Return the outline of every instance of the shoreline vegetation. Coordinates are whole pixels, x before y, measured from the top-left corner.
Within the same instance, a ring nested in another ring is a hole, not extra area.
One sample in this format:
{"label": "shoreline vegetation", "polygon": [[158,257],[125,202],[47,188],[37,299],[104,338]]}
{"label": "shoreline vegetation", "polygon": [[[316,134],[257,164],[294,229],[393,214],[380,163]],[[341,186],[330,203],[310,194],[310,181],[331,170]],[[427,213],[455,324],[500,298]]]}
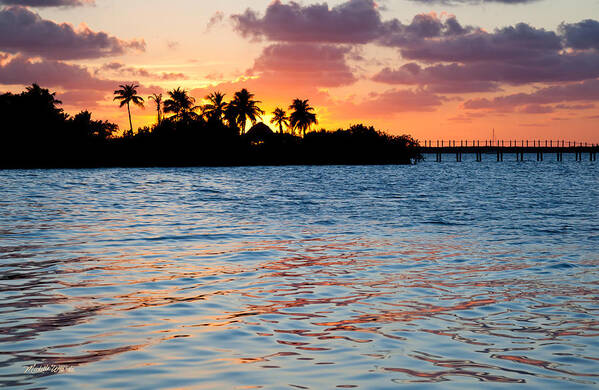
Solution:
{"label": "shoreline vegetation", "polygon": [[271,123],[275,131],[260,120],[264,114],[253,94],[244,89],[235,93],[230,101],[226,103],[224,94],[216,91],[206,97],[207,104],[195,106],[195,100],[184,89],[178,88],[168,92],[166,99],[160,94],[151,95],[146,102],[156,110],[156,124],[133,131],[130,108],[131,103],[142,107],[146,100],[137,94],[136,85],[127,83],[114,92],[116,101],[123,107],[127,107],[130,128],[117,137],[118,126],[111,122],[92,119],[92,115],[87,109],[71,117],[58,107],[61,103],[49,90],[33,84],[20,94],[7,93],[0,95],[0,113],[4,122],[0,130],[0,168],[50,168],[196,166],[304,165],[348,165],[409,164],[421,160],[418,142],[408,135],[394,136],[361,124],[334,131],[312,130],[312,126],[318,124],[316,115],[308,100],[295,99],[289,107],[289,113],[279,107],[273,111]]}

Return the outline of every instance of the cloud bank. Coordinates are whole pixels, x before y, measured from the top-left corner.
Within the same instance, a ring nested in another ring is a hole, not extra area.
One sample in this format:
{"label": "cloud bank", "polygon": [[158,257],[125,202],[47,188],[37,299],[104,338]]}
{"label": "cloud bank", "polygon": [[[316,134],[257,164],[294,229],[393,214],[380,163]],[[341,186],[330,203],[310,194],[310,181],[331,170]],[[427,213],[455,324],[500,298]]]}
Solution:
{"label": "cloud bank", "polygon": [[31,57],[36,56],[57,60],[72,60],[89,59],[121,55],[131,50],[138,51],[145,51],[145,41],[139,40],[125,41],[104,32],[95,32],[86,27],[74,28],[71,24],[65,23],[60,24],[41,18],[37,13],[22,7],[11,7],[0,10],[0,50],[12,54],[21,53]]}
{"label": "cloud bank", "polygon": [[[417,87],[418,91],[435,94],[499,92],[506,86],[516,86],[537,83],[576,83],[599,78],[599,22],[590,19],[575,23],[563,23],[554,31],[539,28],[523,23],[496,29],[489,32],[477,27],[462,25],[453,15],[440,17],[433,13],[416,15],[408,24],[395,19],[383,20],[380,10],[374,0],[349,0],[335,7],[329,7],[327,3],[304,5],[292,1],[287,3],[276,0],[269,5],[263,14],[248,8],[245,12],[231,16],[236,32],[249,39],[276,42],[267,48],[256,62],[255,71],[265,64],[293,67],[293,45],[302,45],[298,52],[315,53],[326,45],[327,53],[347,53],[348,47],[369,44],[397,49],[405,63],[397,66],[388,66],[373,74],[372,80],[385,84]],[[324,70],[334,66],[335,72],[331,74],[329,86],[347,85],[357,78],[341,57],[329,57],[323,51],[322,55],[306,55],[310,60],[303,63],[307,71],[320,67]],[[496,3],[511,4],[528,4],[536,0],[459,0],[453,1],[415,0],[423,3],[466,4]],[[327,78],[306,72],[306,76],[313,76],[314,83],[325,86]],[[387,101],[398,94],[388,93],[378,98]],[[528,111],[542,111],[547,109],[528,107]],[[301,66],[297,65],[294,70],[299,73]]]}
{"label": "cloud bank", "polygon": [[40,8],[57,7],[71,7],[87,5],[93,5],[95,4],[94,0],[0,0],[0,5],[19,6]]}

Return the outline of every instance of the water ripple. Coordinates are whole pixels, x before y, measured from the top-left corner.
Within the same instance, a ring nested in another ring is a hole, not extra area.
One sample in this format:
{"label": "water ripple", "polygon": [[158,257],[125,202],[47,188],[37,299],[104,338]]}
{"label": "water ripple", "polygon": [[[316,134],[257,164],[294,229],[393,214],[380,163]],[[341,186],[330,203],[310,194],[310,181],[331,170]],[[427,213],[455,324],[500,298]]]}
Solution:
{"label": "water ripple", "polygon": [[394,388],[400,385],[462,389],[507,384],[539,388],[596,388],[599,383],[599,257],[596,165],[584,163],[502,164],[465,162],[461,164],[427,163],[409,167],[289,167],[1,171],[0,215],[0,385],[24,388],[92,387],[107,388]]}

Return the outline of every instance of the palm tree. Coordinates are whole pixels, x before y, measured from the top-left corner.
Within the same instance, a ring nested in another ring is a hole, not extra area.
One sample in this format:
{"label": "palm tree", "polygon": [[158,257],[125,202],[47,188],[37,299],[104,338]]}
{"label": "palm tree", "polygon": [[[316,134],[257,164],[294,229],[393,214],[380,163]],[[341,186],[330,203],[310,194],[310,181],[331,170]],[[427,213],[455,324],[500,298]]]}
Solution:
{"label": "palm tree", "polygon": [[51,92],[47,89],[41,88],[38,84],[34,83],[30,86],[26,87],[26,92],[21,93],[21,96],[26,99],[27,103],[31,108],[31,110],[37,112],[36,116],[43,115],[44,119],[40,118],[30,118],[38,120],[42,122],[45,120],[53,120],[63,121],[67,119],[68,114],[64,113],[63,109],[56,107],[63,103],[55,98],[56,92],[49,93]]}
{"label": "palm tree", "polygon": [[270,121],[270,123],[274,124],[276,123],[279,127],[281,135],[283,132],[282,126],[285,125],[287,128],[289,125],[289,119],[286,114],[286,112],[282,109],[277,107],[272,113],[273,117]]}
{"label": "palm tree", "polygon": [[155,93],[148,97],[149,100],[153,100],[155,102],[157,111],[157,123],[159,126],[162,120],[162,94],[157,94]]}
{"label": "palm tree", "polygon": [[237,115],[235,107],[229,103],[226,107],[224,111],[224,119],[226,120],[227,124],[230,128],[234,128],[238,130],[237,121]]}
{"label": "palm tree", "polygon": [[214,92],[206,96],[206,98],[211,103],[205,104],[202,108],[203,115],[205,115],[207,120],[216,120],[220,121],[223,117],[225,113],[228,103],[225,102],[224,99],[225,94],[218,92]]}
{"label": "palm tree", "polygon": [[164,101],[163,107],[165,113],[173,113],[176,119],[181,119],[191,117],[193,113],[193,110],[198,107],[193,106],[195,100],[193,97],[189,96],[187,91],[179,87],[167,93],[170,98]]}
{"label": "palm tree", "polygon": [[295,99],[292,104],[288,108],[294,110],[290,115],[289,118],[292,129],[298,129],[303,132],[303,136],[305,137],[306,129],[310,128],[312,124],[317,124],[316,114],[311,111],[315,110],[309,105],[308,100]]}
{"label": "palm tree", "polygon": [[137,95],[137,89],[140,85],[130,84],[126,84],[124,85],[118,85],[121,89],[113,91],[115,96],[113,100],[118,100],[121,102],[119,107],[123,107],[126,103],[127,106],[130,125],[130,130],[132,133],[132,125],[130,109],[130,101],[137,105],[143,108],[145,106],[143,105],[144,99]]}
{"label": "palm tree", "polygon": [[22,94],[31,98],[35,98],[37,102],[44,106],[53,107],[63,103],[55,98],[56,92],[50,93],[48,89],[42,89],[38,84],[34,83],[30,86],[26,86],[26,91]]}
{"label": "palm tree", "polygon": [[254,95],[244,88],[240,91],[236,92],[233,99],[229,104],[229,113],[228,111],[229,122],[234,121],[235,126],[238,126],[241,130],[242,134],[244,133],[247,120],[248,118],[254,126],[258,118],[261,119],[261,115],[265,112],[256,105],[261,102],[253,99]]}

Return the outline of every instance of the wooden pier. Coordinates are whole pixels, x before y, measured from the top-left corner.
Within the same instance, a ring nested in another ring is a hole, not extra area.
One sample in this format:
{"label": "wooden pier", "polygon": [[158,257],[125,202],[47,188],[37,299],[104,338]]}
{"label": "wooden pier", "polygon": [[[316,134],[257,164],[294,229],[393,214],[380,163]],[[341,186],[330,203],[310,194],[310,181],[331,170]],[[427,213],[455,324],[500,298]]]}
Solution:
{"label": "wooden pier", "polygon": [[427,140],[420,148],[420,154],[435,154],[437,163],[443,161],[443,155],[455,156],[455,162],[462,162],[462,154],[475,154],[477,163],[483,160],[483,155],[491,155],[495,157],[497,162],[504,161],[504,154],[515,155],[515,161],[524,161],[524,156],[532,154],[536,157],[536,161],[543,161],[547,155],[555,155],[556,161],[563,161],[563,154],[575,154],[576,161],[583,161],[583,159],[590,161],[596,161],[597,154],[599,151],[599,144],[581,142],[554,140],[532,141],[528,140],[511,140],[483,141],[473,140],[469,141],[441,140],[433,141]]}

